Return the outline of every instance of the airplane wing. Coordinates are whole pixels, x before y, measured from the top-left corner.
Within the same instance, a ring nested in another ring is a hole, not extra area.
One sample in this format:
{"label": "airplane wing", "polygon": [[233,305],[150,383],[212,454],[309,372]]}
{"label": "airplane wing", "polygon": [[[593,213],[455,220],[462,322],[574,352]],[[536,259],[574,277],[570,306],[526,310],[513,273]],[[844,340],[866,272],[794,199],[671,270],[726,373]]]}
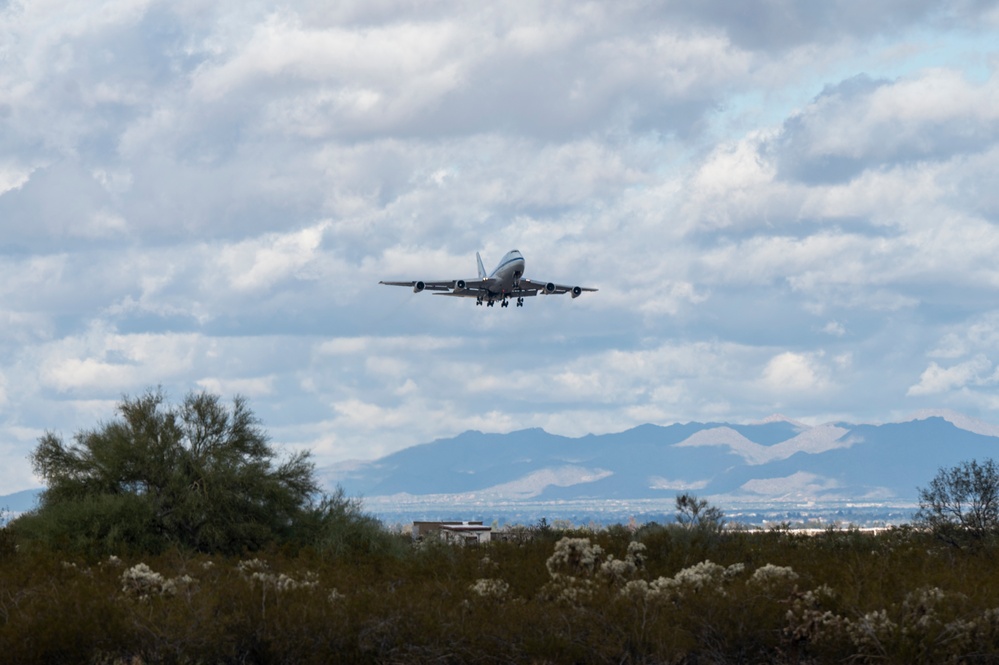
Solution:
{"label": "airplane wing", "polygon": [[412,281],[380,281],[379,284],[398,286],[404,286],[413,288],[416,293],[424,290],[435,291],[449,291],[454,287],[455,281],[426,282],[418,280]]}
{"label": "airplane wing", "polygon": [[495,300],[501,300],[505,303],[507,298],[520,298],[541,295],[553,295],[569,293],[573,299],[585,292],[593,292],[599,290],[594,288],[564,285],[521,278],[514,286],[504,286],[502,281],[494,277],[483,277],[478,279],[435,281],[414,280],[410,281],[379,281],[380,284],[409,287],[416,293],[429,290],[435,295],[484,299],[491,303]]}
{"label": "airplane wing", "polygon": [[538,294],[547,295],[570,293],[573,298],[577,297],[583,292],[594,292],[599,289],[594,288],[564,285],[547,282],[548,283],[526,279],[521,279],[519,283],[519,289],[522,291],[530,291],[530,293],[524,293],[521,295],[534,295]]}
{"label": "airplane wing", "polygon": [[425,290],[435,292],[435,295],[444,295],[462,297],[479,297],[488,293],[488,287],[496,281],[490,278],[479,279],[436,281],[424,281],[420,280],[408,281],[380,281],[379,284],[410,287],[417,293]]}

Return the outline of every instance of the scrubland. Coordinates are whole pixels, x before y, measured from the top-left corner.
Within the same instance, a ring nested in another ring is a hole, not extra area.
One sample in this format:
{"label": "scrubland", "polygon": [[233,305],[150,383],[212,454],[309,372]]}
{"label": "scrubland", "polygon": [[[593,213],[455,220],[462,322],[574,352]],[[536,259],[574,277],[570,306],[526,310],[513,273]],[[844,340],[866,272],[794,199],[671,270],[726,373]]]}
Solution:
{"label": "scrubland", "polygon": [[461,547],[432,542],[412,543],[406,535],[383,533],[378,546],[318,552],[306,547],[273,548],[239,556],[205,555],[170,549],[159,554],[67,555],[55,548],[20,546],[11,534],[0,535],[0,661],[7,663],[611,663],[999,663],[999,568],[994,547],[958,548],[945,545],[926,532],[902,527],[875,534],[832,530],[810,537],[786,530],[750,532],[647,525],[634,530],[619,525],[602,530],[527,528],[513,541]]}

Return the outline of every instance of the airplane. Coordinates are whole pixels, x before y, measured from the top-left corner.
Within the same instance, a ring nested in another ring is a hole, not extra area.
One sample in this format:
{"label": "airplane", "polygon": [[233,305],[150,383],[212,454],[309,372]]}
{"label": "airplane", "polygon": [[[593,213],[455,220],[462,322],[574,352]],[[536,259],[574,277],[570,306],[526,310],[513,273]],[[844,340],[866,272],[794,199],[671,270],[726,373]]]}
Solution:
{"label": "airplane", "polygon": [[439,281],[379,281],[380,284],[411,287],[415,293],[431,290],[435,295],[476,298],[476,306],[486,305],[492,307],[497,300],[501,302],[501,307],[508,307],[510,298],[516,298],[516,307],[522,307],[524,297],[528,296],[570,293],[573,299],[578,297],[583,292],[594,292],[599,289],[540,282],[523,278],[525,267],[524,256],[516,248],[506,253],[491,274],[486,274],[480,255],[476,253],[478,279],[463,279]]}

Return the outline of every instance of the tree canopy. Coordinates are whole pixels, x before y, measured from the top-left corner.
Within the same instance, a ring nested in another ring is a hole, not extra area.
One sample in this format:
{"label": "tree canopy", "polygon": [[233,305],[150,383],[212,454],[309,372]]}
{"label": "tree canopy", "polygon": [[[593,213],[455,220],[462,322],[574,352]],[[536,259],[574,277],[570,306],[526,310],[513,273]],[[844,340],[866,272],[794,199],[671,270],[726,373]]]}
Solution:
{"label": "tree canopy", "polygon": [[675,500],[676,510],[676,522],[685,528],[716,532],[722,529],[725,522],[723,513],[721,509],[710,504],[707,500],[698,498],[689,492],[685,492],[676,496]]}
{"label": "tree canopy", "polygon": [[157,389],[136,397],[124,397],[117,407],[117,419],[77,433],[69,446],[51,431],[42,436],[30,458],[34,469],[47,485],[38,509],[18,519],[18,529],[28,536],[62,545],[114,549],[133,548],[152,552],[172,545],[208,552],[235,552],[258,548],[268,542],[289,536],[297,520],[315,517],[314,500],[319,490],[309,452],[296,452],[281,461],[245,400],[236,396],[228,406],[219,396],[205,392],[188,394],[181,405],[169,406],[165,394]]}
{"label": "tree canopy", "polygon": [[999,468],[993,460],[989,459],[980,464],[975,459],[949,469],[941,468],[928,487],[919,489],[920,508],[916,515],[916,523],[928,527],[941,539],[955,545],[980,543],[994,536],[999,529]]}

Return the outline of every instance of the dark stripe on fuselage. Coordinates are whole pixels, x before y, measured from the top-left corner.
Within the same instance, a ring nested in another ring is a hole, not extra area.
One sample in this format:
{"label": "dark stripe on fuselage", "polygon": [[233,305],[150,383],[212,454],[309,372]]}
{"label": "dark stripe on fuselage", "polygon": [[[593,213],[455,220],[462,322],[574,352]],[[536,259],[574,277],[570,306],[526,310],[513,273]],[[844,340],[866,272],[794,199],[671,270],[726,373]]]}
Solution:
{"label": "dark stripe on fuselage", "polygon": [[518,255],[511,258],[501,264],[491,273],[490,277],[494,277],[507,266],[512,263],[520,261],[520,262],[524,262],[523,256]]}
{"label": "dark stripe on fuselage", "polygon": [[[519,252],[504,261],[490,274],[490,278],[497,278],[502,271],[512,264],[521,263],[520,274],[522,277],[526,263],[522,255]],[[500,295],[511,292],[515,285],[512,279],[507,283],[501,283],[498,289],[488,289],[489,295]]]}

